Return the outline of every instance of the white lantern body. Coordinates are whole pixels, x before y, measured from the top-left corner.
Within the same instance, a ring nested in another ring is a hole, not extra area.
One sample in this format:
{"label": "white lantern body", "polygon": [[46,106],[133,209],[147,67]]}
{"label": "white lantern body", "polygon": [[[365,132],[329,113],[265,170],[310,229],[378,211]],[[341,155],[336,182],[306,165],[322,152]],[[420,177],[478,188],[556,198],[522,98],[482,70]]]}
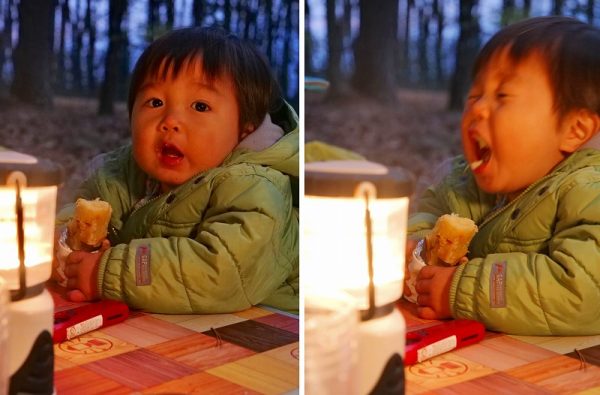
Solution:
{"label": "white lantern body", "polygon": [[[9,393],[29,392],[42,393],[51,393],[53,389],[52,350],[53,300],[43,284],[50,278],[53,253],[55,216],[57,189],[62,180],[62,169],[54,163],[27,155],[0,148],[0,276],[5,281],[10,294],[10,302],[7,306],[8,333],[7,346],[8,372],[10,376]],[[39,369],[40,365],[51,369]]]}
{"label": "white lantern body", "polygon": [[[381,165],[364,161],[332,161],[306,164],[306,191],[302,206],[302,221],[303,237],[301,241],[302,255],[302,274],[307,293],[334,289],[346,292],[354,297],[360,309],[367,309],[369,305],[368,287],[369,283],[369,247],[372,253],[373,279],[375,290],[375,305],[380,306],[397,301],[402,295],[404,272],[404,262],[409,195],[412,190],[412,178],[398,169],[394,172]],[[370,234],[367,229],[367,214],[370,222]]]}
{"label": "white lantern body", "polygon": [[[45,282],[50,276],[53,250],[55,217],[57,186],[49,186],[45,187],[23,187],[20,192],[23,209],[25,240],[24,244],[26,275],[26,283],[28,287]],[[6,280],[10,289],[14,290],[19,288],[19,276],[18,272],[19,262],[17,235],[17,218],[15,209],[16,201],[16,191],[14,186],[0,186],[0,249],[2,256],[0,260],[0,276]]]}
{"label": "white lantern body", "polygon": [[[405,330],[404,320],[394,303],[402,296],[404,272],[404,261],[409,198],[413,188],[412,176],[400,169],[389,169],[381,165],[364,161],[335,161],[329,162],[308,163],[305,167],[305,195],[302,204],[302,275],[306,301],[330,291],[344,292],[352,297],[361,318],[356,335],[358,340],[357,365],[352,377],[356,377],[356,389],[359,394],[370,393],[380,381],[403,385],[402,378],[382,376],[388,363],[393,363],[397,355],[404,356]],[[311,344],[310,334],[305,326],[305,344]],[[307,385],[313,377],[307,376]],[[314,374],[307,370],[306,375]]]}
{"label": "white lantern body", "polygon": [[[303,280],[311,287],[321,290],[336,288],[345,291],[354,297],[360,310],[369,308],[368,291],[369,275],[368,271],[367,234],[365,219],[366,201],[362,198],[340,198],[313,196],[305,196],[302,208],[303,237],[302,241],[303,255]],[[408,204],[408,197],[370,200],[369,207],[372,229],[373,278],[375,287],[375,304],[381,305],[393,302],[401,298],[404,274],[404,258]]]}

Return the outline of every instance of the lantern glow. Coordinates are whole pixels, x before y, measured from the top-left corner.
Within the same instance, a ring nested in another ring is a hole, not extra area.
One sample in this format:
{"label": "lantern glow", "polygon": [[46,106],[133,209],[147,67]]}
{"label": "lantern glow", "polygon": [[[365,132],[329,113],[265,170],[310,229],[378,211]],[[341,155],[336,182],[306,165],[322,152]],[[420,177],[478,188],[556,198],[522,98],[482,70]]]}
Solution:
{"label": "lantern glow", "polygon": [[[30,286],[44,282],[50,277],[53,248],[54,220],[56,204],[57,186],[26,188],[22,190],[21,195],[24,216],[25,258],[27,285]],[[19,263],[15,206],[16,202],[15,187],[0,187],[0,251],[2,251],[2,258],[0,262],[0,274],[8,283],[9,288],[13,290],[19,288],[18,271]]]}
{"label": "lantern glow", "polygon": [[45,282],[50,278],[52,265],[56,200],[58,186],[62,181],[62,169],[53,163],[30,156],[0,148],[0,277],[4,282],[10,293],[10,300],[7,306],[7,350],[2,350],[7,356],[7,371],[10,378],[9,393],[53,393],[53,356],[52,339],[54,304],[51,296],[45,288]]}
{"label": "lantern glow", "polygon": [[[369,280],[367,257],[366,229],[364,216],[365,204],[364,200],[359,198],[339,198],[312,196],[307,196],[303,202],[303,211],[311,214],[303,217],[303,262],[311,262],[302,269],[308,286],[321,290],[335,288],[346,291],[356,298],[359,305],[363,309],[368,307],[367,288]],[[372,238],[374,270],[373,280],[376,288],[376,300],[378,305],[395,301],[401,297],[404,273],[405,232],[408,206],[408,197],[402,197],[395,199],[379,199],[371,203],[370,208],[372,223]],[[332,284],[331,278],[335,278],[335,285]]]}
{"label": "lantern glow", "polygon": [[[403,391],[404,381],[402,360],[405,346],[405,322],[394,303],[402,297],[404,271],[404,263],[409,197],[413,187],[412,177],[401,169],[390,169],[376,163],[363,161],[308,162],[305,167],[305,195],[302,204],[302,219],[303,237],[301,241],[303,280],[306,298],[305,308],[307,316],[313,307],[310,301],[329,291],[343,292],[353,298],[361,320],[356,333],[358,344],[356,374],[358,378],[358,394],[370,393],[380,386],[393,387],[393,393]],[[312,372],[307,371],[307,382],[310,382]],[[310,360],[310,366],[320,363]]]}

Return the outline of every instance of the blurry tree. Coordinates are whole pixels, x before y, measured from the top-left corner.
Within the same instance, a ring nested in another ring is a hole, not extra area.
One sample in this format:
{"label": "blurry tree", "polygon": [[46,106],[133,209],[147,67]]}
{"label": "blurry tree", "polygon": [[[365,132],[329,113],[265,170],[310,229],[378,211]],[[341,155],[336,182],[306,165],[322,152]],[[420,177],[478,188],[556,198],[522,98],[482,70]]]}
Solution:
{"label": "blurry tree", "polygon": [[305,29],[304,33],[305,41],[305,75],[313,75],[315,72],[313,65],[313,37],[310,25],[310,11],[309,2],[305,0],[304,4],[305,8]]}
{"label": "blurry tree", "polygon": [[205,8],[204,9],[205,1],[203,0],[193,0],[192,7],[192,14],[193,24],[196,26],[201,26],[204,20]]}
{"label": "blurry tree", "polygon": [[443,5],[439,0],[434,0],[432,5],[433,11],[433,16],[436,22],[436,30],[435,53],[435,70],[436,82],[440,85],[444,82],[443,57],[444,57],[443,50],[443,35],[445,20],[445,15]]}
{"label": "blurry tree", "polygon": [[531,10],[531,0],[523,0],[523,16],[524,18],[528,18],[530,16]]}
{"label": "blurry tree", "polygon": [[594,22],[594,12],[595,4],[594,0],[587,0],[586,7],[586,15],[588,23],[593,24]]}
{"label": "blurry tree", "polygon": [[337,15],[337,0],[326,0],[327,39],[328,51],[328,60],[327,64],[326,77],[330,82],[330,86],[328,92],[328,96],[332,99],[338,98],[344,90],[343,85],[344,81],[342,76],[341,63],[343,48],[343,27],[342,18]]}
{"label": "blurry tree", "polygon": [[480,47],[480,28],[477,16],[474,14],[478,4],[478,0],[460,0],[459,21],[459,25],[460,31],[458,40],[456,45],[455,66],[450,86],[449,99],[448,105],[451,110],[462,110],[465,97],[469,88],[470,82],[470,75],[472,64]]}
{"label": "blurry tree", "polygon": [[14,76],[11,88],[11,94],[23,102],[41,106],[51,106],[53,93],[51,85],[52,77],[52,69],[54,26],[54,15],[56,0],[20,0],[18,7],[19,22],[18,37],[18,43],[13,54]]}
{"label": "blurry tree", "polygon": [[104,77],[100,94],[99,107],[98,114],[105,115],[114,113],[114,104],[116,97],[123,62],[123,58],[126,54],[126,47],[127,45],[126,34],[122,27],[124,17],[128,7],[128,0],[110,0],[109,5],[109,19],[108,38],[109,36],[108,49],[105,58],[105,64]]}
{"label": "blurry tree", "polygon": [[417,12],[418,18],[419,36],[417,48],[418,57],[417,55],[419,70],[419,81],[423,84],[429,81],[429,72],[428,45],[430,30],[431,11],[430,6],[426,1],[425,3],[420,5]]}
{"label": "blurry tree", "polygon": [[[298,56],[299,0],[130,0],[40,0],[39,5],[33,0],[0,0],[0,87],[12,85],[11,92],[15,95],[33,97],[42,102],[45,96],[28,93],[27,87],[36,86],[42,82],[52,85],[49,91],[51,102],[52,91],[73,96],[92,95],[99,97],[98,112],[104,114],[112,113],[113,102],[126,98],[128,76],[131,71],[130,51],[137,54],[150,41],[169,30],[191,24],[204,25],[221,25],[240,37],[251,40],[266,54],[288,100],[298,107]],[[132,10],[144,10],[141,14],[126,17],[130,5]],[[44,58],[44,51],[50,51],[49,60]],[[18,43],[18,49],[13,51],[12,42]],[[40,41],[47,43],[42,49]],[[45,71],[46,63],[51,64]]]}
{"label": "blurry tree", "polygon": [[60,18],[59,41],[59,45],[56,66],[57,67],[56,80],[58,91],[62,93],[67,89],[67,79],[66,50],[65,48],[66,44],[66,38],[67,28],[70,18],[70,13],[69,0],[61,0],[59,5],[60,9]]}
{"label": "blurry tree", "polygon": [[359,0],[360,22],[359,34],[354,43],[355,71],[353,77],[353,85],[361,93],[380,101],[392,103],[396,100],[395,92],[396,86],[393,52],[398,48],[397,38],[399,5],[397,0],[381,0],[377,1]]}
{"label": "blurry tree", "polygon": [[96,34],[95,17],[92,5],[92,0],[87,0],[86,11],[84,22],[84,30],[87,37],[86,71],[87,89],[89,93],[94,93],[96,88],[96,79],[94,74],[95,66],[94,62],[95,58]]}
{"label": "blurry tree", "polygon": [[4,17],[3,19],[4,25],[2,32],[0,34],[0,84],[4,88],[6,83],[4,79],[3,71],[5,65],[9,60],[12,55],[12,46],[13,6],[14,5],[13,0],[8,0],[5,6],[2,10]]}
{"label": "blurry tree", "polygon": [[148,0],[147,7],[147,21],[146,25],[147,29],[147,42],[151,42],[164,33],[173,29],[174,25],[175,11],[175,3],[170,0]]}
{"label": "blurry tree", "polygon": [[563,0],[553,0],[552,3],[552,7],[551,14],[554,15],[561,15],[565,1]]}
{"label": "blurry tree", "polygon": [[410,55],[411,29],[410,30],[411,18],[411,10],[415,5],[415,0],[405,0],[405,5],[403,33],[402,47],[401,51],[398,51],[395,62],[397,65],[397,79],[401,81],[409,81],[411,78]]}
{"label": "blurry tree", "polygon": [[503,0],[502,5],[501,17],[500,24],[502,26],[506,26],[514,22],[516,16],[518,12],[516,7],[515,0]]}
{"label": "blurry tree", "polygon": [[71,15],[71,24],[72,46],[70,54],[71,62],[72,87],[75,93],[81,94],[83,90],[82,71],[83,28],[81,18],[81,0],[76,0],[74,11]]}

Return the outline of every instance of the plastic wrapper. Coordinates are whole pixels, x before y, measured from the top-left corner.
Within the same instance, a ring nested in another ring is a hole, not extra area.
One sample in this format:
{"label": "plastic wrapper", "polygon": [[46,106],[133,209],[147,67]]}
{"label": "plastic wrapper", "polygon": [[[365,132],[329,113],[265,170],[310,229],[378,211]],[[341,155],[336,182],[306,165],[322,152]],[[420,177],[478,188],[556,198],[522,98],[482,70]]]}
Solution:
{"label": "plastic wrapper", "polygon": [[421,256],[422,251],[425,247],[425,240],[421,239],[416,246],[413,251],[411,260],[408,265],[407,269],[410,277],[405,284],[411,292],[411,296],[404,295],[404,298],[413,303],[417,303],[417,298],[418,294],[415,288],[416,284],[416,280],[419,272],[426,264],[423,260]]}
{"label": "plastic wrapper", "polygon": [[[55,255],[57,264],[55,268],[55,272],[59,278],[55,278],[60,286],[65,287],[67,286],[67,278],[65,273],[66,261],[69,254],[74,251],[67,243],[68,235],[68,229],[66,226],[60,229],[58,242],[56,248]],[[96,253],[99,251],[99,247],[95,251],[88,251],[92,253]]]}
{"label": "plastic wrapper", "polygon": [[66,227],[65,227],[60,230],[57,246],[55,253],[57,265],[55,271],[60,278],[61,279],[57,279],[58,284],[63,287],[67,287],[67,278],[65,272],[66,260],[68,255],[73,251],[67,244],[68,231]]}

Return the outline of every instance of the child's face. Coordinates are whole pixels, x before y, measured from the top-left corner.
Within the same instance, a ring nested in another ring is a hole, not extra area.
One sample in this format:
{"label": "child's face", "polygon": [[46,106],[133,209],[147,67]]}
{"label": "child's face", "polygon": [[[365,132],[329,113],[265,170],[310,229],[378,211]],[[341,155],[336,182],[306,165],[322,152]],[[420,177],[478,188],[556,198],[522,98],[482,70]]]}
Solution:
{"label": "child's face", "polygon": [[566,133],[566,127],[559,122],[559,117],[553,106],[553,94],[542,58],[536,54],[530,55],[518,64],[511,62],[507,56],[505,50],[495,55],[477,77],[469,93],[461,124],[463,148],[480,188],[489,193],[507,194],[511,198],[551,171],[564,157],[560,147]]}
{"label": "child's face", "polygon": [[239,110],[234,87],[229,76],[223,75],[216,79],[209,85],[204,77],[201,62],[197,60],[185,63],[175,79],[170,70],[165,80],[158,78],[148,78],[142,85],[136,96],[132,111],[131,120],[133,151],[137,164],[148,174],[160,182],[163,193],[185,182],[200,172],[218,166],[239,142]]}

